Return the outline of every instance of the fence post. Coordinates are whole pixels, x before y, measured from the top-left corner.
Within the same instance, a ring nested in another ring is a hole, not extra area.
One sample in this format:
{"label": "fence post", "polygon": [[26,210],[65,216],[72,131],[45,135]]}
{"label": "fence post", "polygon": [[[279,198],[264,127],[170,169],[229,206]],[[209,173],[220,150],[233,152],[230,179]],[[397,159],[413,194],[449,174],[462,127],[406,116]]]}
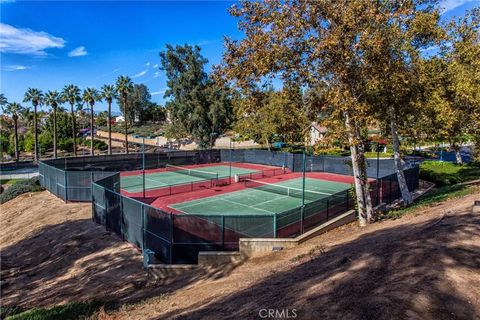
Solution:
{"label": "fence post", "polygon": [[349,208],[349,190],[346,190],[346,209],[348,212]]}
{"label": "fence post", "polygon": [[277,238],[277,214],[274,214],[273,219],[274,238]]}
{"label": "fence post", "polygon": [[120,214],[121,226],[122,240],[125,241],[124,223],[124,211],[122,198],[120,196]]}
{"label": "fence post", "polygon": [[90,185],[90,191],[92,195],[93,193],[93,188],[92,186],[94,182],[94,173],[92,170],[90,173],[90,180],[91,178]]}
{"label": "fence post", "polygon": [[221,224],[222,228],[221,232],[222,240],[222,250],[226,249],[225,248],[224,244],[225,236],[225,217],[226,216],[222,215],[222,220]]}
{"label": "fence post", "polygon": [[300,234],[303,234],[304,232],[304,210],[305,206],[303,206],[305,205],[301,206],[300,215],[301,213],[300,226]]}
{"label": "fence post", "polygon": [[145,210],[145,206],[142,202],[141,208],[142,220],[142,251],[143,253],[145,249],[146,239],[146,227]]}
{"label": "fence post", "polygon": [[67,171],[64,171],[64,180],[65,196],[65,204],[68,200],[68,192],[67,177]]}
{"label": "fence post", "polygon": [[389,203],[393,202],[392,201],[392,178],[390,175],[389,184]]}
{"label": "fence post", "polygon": [[92,211],[92,221],[94,221],[95,223],[94,214],[94,210],[95,204],[93,189],[93,184],[91,184],[91,199],[92,209],[91,207]]}
{"label": "fence post", "polygon": [[329,201],[327,198],[327,222],[329,219]]}
{"label": "fence post", "polygon": [[173,263],[173,259],[174,241],[174,236],[173,238],[174,230],[174,217],[173,213],[170,213],[170,242],[169,259],[169,263],[171,264]]}

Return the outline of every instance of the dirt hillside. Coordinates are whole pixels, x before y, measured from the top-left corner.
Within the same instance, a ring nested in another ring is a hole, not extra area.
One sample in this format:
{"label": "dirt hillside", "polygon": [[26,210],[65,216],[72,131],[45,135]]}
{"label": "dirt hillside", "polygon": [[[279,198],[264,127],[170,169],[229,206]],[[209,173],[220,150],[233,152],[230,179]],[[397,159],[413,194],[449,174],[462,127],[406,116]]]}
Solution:
{"label": "dirt hillside", "polygon": [[1,253],[2,305],[28,308],[95,299],[108,300],[115,300],[133,296],[138,292],[137,287],[145,284],[146,278],[142,265],[142,257],[137,250],[100,226],[91,221],[91,204],[66,203],[45,191],[20,196],[0,206],[0,218],[1,224],[0,243]]}
{"label": "dirt hillside", "polygon": [[49,305],[96,298],[105,301],[112,300],[127,304],[115,309],[100,312],[99,317],[103,319],[260,319],[265,309],[286,310],[299,319],[480,319],[480,215],[471,214],[472,201],[480,198],[480,188],[475,194],[452,200],[427,209],[419,210],[400,219],[381,222],[362,228],[350,224],[316,238],[293,250],[285,250],[247,261],[235,268],[187,274],[167,285],[148,284],[142,266],[140,253],[90,220],[90,204],[66,204],[45,192],[24,196],[2,205],[0,212],[3,233],[0,238],[2,253],[2,280],[7,282],[2,288],[2,304],[28,307]]}

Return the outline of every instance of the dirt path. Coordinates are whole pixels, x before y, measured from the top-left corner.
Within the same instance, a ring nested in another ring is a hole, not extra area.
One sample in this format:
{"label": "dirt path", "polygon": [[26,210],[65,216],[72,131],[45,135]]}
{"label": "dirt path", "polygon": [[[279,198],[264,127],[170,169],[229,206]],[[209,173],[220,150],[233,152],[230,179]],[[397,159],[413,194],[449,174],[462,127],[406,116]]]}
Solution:
{"label": "dirt path", "polygon": [[390,220],[360,228],[352,223],[316,238],[293,250],[287,250],[250,260],[231,270],[189,273],[167,285],[147,285],[139,252],[102,228],[90,221],[90,204],[66,204],[45,192],[22,196],[1,206],[0,211],[2,230],[0,241],[2,260],[2,302],[3,306],[18,305],[25,307],[45,306],[74,301],[97,299],[129,303],[121,308],[100,313],[100,319],[261,319],[259,312],[264,308],[297,314],[296,319],[476,319],[480,316],[480,216],[469,213],[474,199],[480,199],[480,187],[475,194],[452,200],[408,215],[398,220]]}

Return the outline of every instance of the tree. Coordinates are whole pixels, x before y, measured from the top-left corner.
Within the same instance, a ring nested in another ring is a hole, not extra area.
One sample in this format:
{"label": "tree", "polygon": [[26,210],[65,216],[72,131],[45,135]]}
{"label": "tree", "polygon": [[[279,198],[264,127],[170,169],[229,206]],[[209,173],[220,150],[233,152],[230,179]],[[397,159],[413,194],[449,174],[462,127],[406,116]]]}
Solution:
{"label": "tree", "polygon": [[161,122],[162,122],[166,120],[166,109],[162,106],[152,102],[149,102],[147,107],[143,112],[142,118],[144,121]]}
{"label": "tree", "polygon": [[70,104],[70,108],[72,127],[73,150],[74,156],[77,156],[77,150],[76,137],[77,133],[76,126],[76,116],[74,111],[74,107],[75,103],[81,101],[80,93],[80,89],[75,85],[71,84],[65,86],[62,91],[62,99]]}
{"label": "tree", "polygon": [[377,118],[388,125],[392,142],[396,171],[400,189],[405,206],[413,201],[403,172],[404,162],[401,155],[399,132],[410,124],[403,121],[419,111],[412,108],[421,89],[418,81],[417,64],[422,58],[422,51],[440,42],[443,37],[443,32],[439,24],[439,11],[435,8],[436,0],[414,0],[403,2],[387,2],[374,7],[377,12],[371,20],[368,35],[364,42],[367,47],[363,58],[366,64],[370,66],[370,72],[365,78],[367,82],[367,94],[371,96],[368,103],[372,106],[376,113]]}
{"label": "tree", "polygon": [[0,107],[2,107],[8,105],[8,101],[6,97],[5,97],[3,93],[0,93]]}
{"label": "tree", "polygon": [[[134,84],[132,90],[129,94],[127,99],[129,120],[130,124],[136,123],[143,124],[146,120],[146,113],[148,109],[152,103],[150,94],[147,86],[143,84]],[[123,113],[124,108],[122,100],[120,103],[120,109]]]}
{"label": "tree", "polygon": [[31,102],[33,106],[34,112],[34,160],[38,162],[38,130],[37,125],[38,127],[37,118],[37,107],[43,103],[43,94],[40,90],[33,88],[28,88],[24,96],[24,102]]}
{"label": "tree", "polygon": [[304,140],[303,131],[308,123],[302,92],[299,88],[285,88],[280,91],[275,91],[270,85],[265,89],[256,88],[249,95],[238,95],[234,100],[236,119],[234,130],[243,136],[265,145],[270,149],[271,142],[275,139],[280,139],[285,142],[294,143]]}
{"label": "tree", "polygon": [[103,85],[100,93],[103,99],[107,102],[108,106],[108,114],[107,118],[108,132],[108,154],[112,154],[111,137],[111,121],[112,123],[111,114],[111,106],[113,99],[117,99],[117,93],[116,89],[114,85]]}
{"label": "tree", "polygon": [[86,88],[83,93],[83,101],[89,105],[90,105],[90,139],[91,137],[90,146],[90,153],[93,157],[94,153],[94,107],[95,101],[101,102],[102,100],[100,93],[94,88]]}
{"label": "tree", "polygon": [[444,73],[446,81],[442,81],[444,95],[441,96],[444,106],[445,129],[450,145],[456,153],[457,163],[462,163],[462,159],[460,153],[460,144],[468,140],[469,136],[474,138],[477,142],[476,148],[479,149],[480,126],[479,122],[480,116],[480,28],[480,8],[477,7],[466,14],[465,17],[451,21],[447,28],[448,35],[447,40],[450,44],[443,47],[443,53],[442,57],[443,63],[446,67]]}
{"label": "tree", "polygon": [[19,158],[19,153],[18,132],[18,120],[23,108],[19,103],[13,102],[14,103],[9,103],[3,110],[4,113],[11,115],[12,119],[14,123],[14,139],[15,155],[15,159],[18,164]]}
{"label": "tree", "polygon": [[130,93],[133,89],[133,84],[130,78],[126,76],[118,76],[116,83],[116,90],[120,96],[121,100],[120,102],[123,104],[123,108],[125,132],[125,148],[127,154],[129,153],[128,142],[128,115],[129,117],[128,108],[128,97]]}
{"label": "tree", "polygon": [[55,91],[48,91],[45,96],[45,104],[52,107],[53,113],[53,128],[52,132],[53,140],[53,147],[54,157],[56,160],[57,156],[57,128],[56,130],[57,122],[57,113],[58,107],[63,101],[61,97],[60,93],[54,90]]}
{"label": "tree", "polygon": [[201,56],[199,46],[175,46],[167,45],[166,51],[160,52],[162,70],[166,71],[168,89],[163,97],[171,99],[165,104],[173,121],[172,125],[180,127],[176,131],[184,131],[194,139],[200,148],[212,147],[218,136],[230,127],[233,119],[232,105],[228,89],[224,84],[218,83],[209,78],[204,69],[207,60]]}
{"label": "tree", "polygon": [[231,8],[230,13],[239,19],[239,29],[245,33],[245,37],[238,42],[228,38],[224,41],[226,49],[221,67],[217,71],[221,76],[247,93],[257,83],[271,79],[282,80],[284,84],[294,83],[298,86],[321,92],[323,102],[315,113],[323,112],[333,121],[342,121],[345,127],[352,156],[352,165],[360,224],[364,225],[373,218],[373,210],[366,173],[365,146],[365,128],[372,120],[372,109],[365,100],[365,86],[370,66],[363,62],[368,46],[365,42],[368,37],[371,23],[375,20],[377,2],[367,1],[307,1],[293,0],[286,3],[279,0],[265,2],[256,2],[242,1]]}

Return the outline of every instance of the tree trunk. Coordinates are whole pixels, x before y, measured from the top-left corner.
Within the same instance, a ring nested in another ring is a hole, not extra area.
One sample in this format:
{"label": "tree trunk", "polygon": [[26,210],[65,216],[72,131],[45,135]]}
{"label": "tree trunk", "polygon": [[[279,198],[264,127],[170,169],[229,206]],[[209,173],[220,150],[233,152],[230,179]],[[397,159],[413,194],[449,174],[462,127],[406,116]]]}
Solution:
{"label": "tree trunk", "polygon": [[108,101],[108,154],[112,154],[111,137],[111,101]]}
{"label": "tree trunk", "polygon": [[57,134],[56,130],[57,120],[57,107],[54,107],[53,110],[53,145],[54,159],[58,158],[57,157]]}
{"label": "tree trunk", "polygon": [[268,139],[265,135],[265,140],[267,147],[268,151],[271,151],[270,144]]}
{"label": "tree trunk", "polygon": [[77,152],[76,137],[76,120],[74,112],[74,106],[72,102],[71,104],[71,108],[72,124],[72,128],[73,146],[73,150],[74,156],[77,156]]}
{"label": "tree trunk", "polygon": [[90,135],[91,139],[90,146],[90,152],[91,156],[94,156],[94,109],[93,111],[94,104],[90,104],[91,108],[90,123]]}
{"label": "tree trunk", "polygon": [[374,218],[374,214],[369,185],[368,180],[366,160],[365,153],[365,146],[361,135],[361,131],[358,125],[356,123],[355,126],[356,139],[358,140],[357,149],[358,164],[360,172],[362,186],[365,199],[365,207],[366,211],[367,221],[371,222]]}
{"label": "tree trunk", "polygon": [[455,143],[451,143],[452,149],[454,150],[456,159],[456,163],[460,165],[464,164],[463,163],[463,160],[461,156],[460,149],[460,147]]}
{"label": "tree trunk", "polygon": [[14,136],[15,158],[17,165],[19,161],[19,157],[18,140],[18,119],[15,115],[14,122]]}
{"label": "tree trunk", "polygon": [[400,150],[400,141],[398,135],[396,120],[395,110],[393,106],[390,106],[389,110],[390,112],[390,123],[392,139],[393,151],[394,155],[395,169],[397,176],[399,187],[404,204],[405,205],[410,205],[413,201],[412,196],[408,188],[403,170],[403,161],[401,157]]}
{"label": "tree trunk", "polygon": [[373,216],[371,207],[368,209],[366,205],[366,196],[364,191],[365,189],[363,186],[365,178],[362,177],[362,171],[360,167],[360,161],[365,159],[362,154],[362,150],[358,150],[358,142],[355,136],[355,129],[351,123],[349,112],[345,110],[344,114],[345,120],[345,124],[347,129],[348,135],[348,139],[350,147],[351,152],[352,166],[354,178],[354,184],[359,217],[359,222],[360,226],[365,226],[369,220],[369,216]]}
{"label": "tree trunk", "polygon": [[34,160],[37,161],[38,161],[38,137],[37,118],[37,104],[34,104]]}
{"label": "tree trunk", "polygon": [[129,152],[128,141],[128,122],[127,118],[128,114],[127,109],[127,100],[128,99],[124,98],[124,116],[125,134],[125,142],[126,154],[130,153]]}

